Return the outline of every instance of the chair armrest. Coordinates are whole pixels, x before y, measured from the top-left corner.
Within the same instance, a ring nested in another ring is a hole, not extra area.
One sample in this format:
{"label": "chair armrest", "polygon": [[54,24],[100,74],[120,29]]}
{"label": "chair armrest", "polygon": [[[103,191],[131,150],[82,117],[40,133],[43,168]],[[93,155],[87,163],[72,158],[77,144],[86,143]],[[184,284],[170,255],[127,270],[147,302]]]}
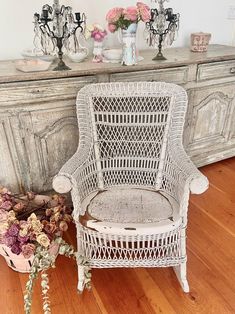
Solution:
{"label": "chair armrest", "polygon": [[89,156],[89,150],[86,149],[80,146],[76,152],[64,165],[59,172],[53,179],[53,184],[52,182],[53,189],[59,193],[66,193],[70,192],[77,182],[76,183],[76,179],[78,171],[83,169],[83,166]]}
{"label": "chair armrest", "polygon": [[70,192],[72,188],[72,182],[71,178],[67,177],[66,174],[60,173],[53,178],[52,186],[55,191],[62,194]]}
{"label": "chair armrest", "polygon": [[200,194],[204,192],[208,189],[209,185],[209,181],[208,181],[207,177],[202,174],[193,163],[188,156],[185,151],[184,148],[177,145],[177,149],[170,149],[170,153],[172,160],[176,163],[178,168],[180,168],[181,171],[184,176],[186,181],[189,185],[189,188],[192,194]]}

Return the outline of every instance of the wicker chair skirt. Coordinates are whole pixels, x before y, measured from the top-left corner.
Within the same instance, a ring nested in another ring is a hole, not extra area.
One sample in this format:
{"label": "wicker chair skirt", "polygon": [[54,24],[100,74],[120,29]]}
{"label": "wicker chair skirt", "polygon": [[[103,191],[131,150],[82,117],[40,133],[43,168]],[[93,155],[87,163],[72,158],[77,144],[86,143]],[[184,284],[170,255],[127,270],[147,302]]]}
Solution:
{"label": "wicker chair skirt", "polygon": [[123,267],[162,267],[175,266],[180,264],[186,260],[186,256],[182,256],[181,243],[181,234],[182,226],[181,226],[174,230],[158,234],[130,236],[126,235],[106,234],[89,229],[83,226],[81,229],[81,244],[84,256],[89,260],[89,266],[96,268]]}

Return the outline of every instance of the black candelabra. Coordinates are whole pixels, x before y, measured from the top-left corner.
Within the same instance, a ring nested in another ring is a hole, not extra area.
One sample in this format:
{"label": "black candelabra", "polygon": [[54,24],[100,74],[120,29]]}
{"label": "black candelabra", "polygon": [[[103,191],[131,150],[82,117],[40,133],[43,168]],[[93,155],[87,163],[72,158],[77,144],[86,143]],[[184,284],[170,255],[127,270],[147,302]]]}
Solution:
{"label": "black candelabra", "polygon": [[[63,47],[68,45],[69,37],[74,36],[74,40],[76,43],[76,32],[78,28],[83,32],[83,24],[85,24],[85,15],[78,12],[73,15],[72,8],[69,6],[59,5],[59,0],[54,0],[53,7],[47,4],[42,7],[41,15],[37,13],[34,14],[34,18],[35,30],[40,33],[41,45],[44,46],[48,45],[48,39],[53,48],[57,47],[58,53],[59,61],[57,65],[54,69],[56,71],[67,70],[71,69],[64,63],[63,58]],[[43,47],[43,51],[47,51],[46,47]]]}
{"label": "black candelabra", "polygon": [[151,16],[150,20],[146,24],[146,29],[148,33],[147,39],[149,46],[158,46],[158,51],[157,55],[152,60],[166,60],[162,53],[163,43],[167,45],[171,45],[175,39],[177,32],[179,28],[179,14],[174,14],[172,8],[167,8],[165,9],[163,5],[166,0],[157,0],[154,2],[158,2],[160,8],[151,9]]}

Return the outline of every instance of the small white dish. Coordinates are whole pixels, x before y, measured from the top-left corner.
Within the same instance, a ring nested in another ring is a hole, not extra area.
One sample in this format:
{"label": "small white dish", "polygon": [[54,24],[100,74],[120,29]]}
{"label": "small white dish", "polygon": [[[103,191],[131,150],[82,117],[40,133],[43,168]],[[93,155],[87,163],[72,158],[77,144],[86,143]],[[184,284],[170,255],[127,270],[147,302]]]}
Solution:
{"label": "small white dish", "polygon": [[23,50],[21,54],[24,59],[37,59],[42,56],[43,56],[43,52],[38,50],[32,49],[27,49]]}
{"label": "small white dish", "polygon": [[23,60],[19,60],[15,61],[15,65],[16,69],[21,71],[24,72],[31,72],[46,71],[48,70],[51,64],[51,62],[45,61],[38,59],[27,59]]}
{"label": "small white dish", "polygon": [[71,61],[76,62],[78,63],[83,61],[87,56],[88,55],[87,51],[83,50],[85,51],[80,51],[76,53],[72,53],[68,54],[68,57]]}
{"label": "small white dish", "polygon": [[57,57],[54,55],[46,54],[48,55],[43,54],[43,52],[38,50],[32,49],[25,49],[21,54],[24,59],[31,59],[29,60],[36,59],[40,59],[45,61],[49,61],[51,62]]}
{"label": "small white dish", "polygon": [[118,63],[120,60],[121,62],[122,56],[122,49],[104,49],[102,53],[105,58],[106,59],[111,62]]}

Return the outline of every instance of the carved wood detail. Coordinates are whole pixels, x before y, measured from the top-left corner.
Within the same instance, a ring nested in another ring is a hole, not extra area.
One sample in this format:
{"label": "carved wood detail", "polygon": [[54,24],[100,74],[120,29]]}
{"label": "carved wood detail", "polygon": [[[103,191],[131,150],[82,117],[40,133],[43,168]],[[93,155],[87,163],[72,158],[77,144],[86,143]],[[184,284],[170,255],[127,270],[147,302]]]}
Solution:
{"label": "carved wood detail", "polygon": [[38,160],[40,167],[40,174],[43,182],[43,189],[48,189],[51,185],[52,180],[53,176],[57,173],[66,160],[70,158],[75,152],[78,144],[78,132],[77,121],[76,117],[63,117],[48,128],[46,128],[42,131],[35,134],[35,141]]}
{"label": "carved wood detail", "polygon": [[7,116],[2,115],[0,121],[0,151],[1,155],[0,162],[0,185],[5,185],[13,190],[18,191],[23,186],[23,182],[22,177],[20,172],[19,157],[17,152],[16,143],[16,139],[14,138],[13,129],[11,123],[11,118]]}
{"label": "carved wood detail", "polygon": [[214,92],[201,101],[200,103],[194,106],[192,115],[193,117],[190,142],[190,146],[196,145],[200,143],[207,143],[210,145],[218,141],[224,141],[228,138],[227,126],[226,124],[230,110],[230,106],[231,100],[228,96],[221,92]]}

